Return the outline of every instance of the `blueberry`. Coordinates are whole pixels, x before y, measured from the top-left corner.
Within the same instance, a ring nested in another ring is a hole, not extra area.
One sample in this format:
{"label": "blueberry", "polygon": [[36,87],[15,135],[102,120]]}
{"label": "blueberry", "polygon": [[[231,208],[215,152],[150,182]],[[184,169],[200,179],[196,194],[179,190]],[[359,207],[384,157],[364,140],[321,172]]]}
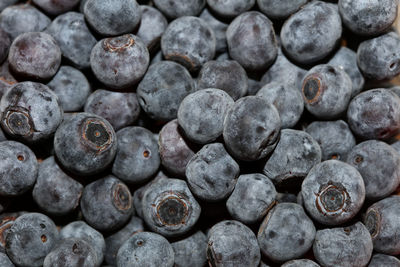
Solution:
{"label": "blueberry", "polygon": [[400,73],[400,38],[398,34],[394,32],[390,32],[380,36],[363,41],[358,47],[357,54],[358,65],[363,74],[367,78],[377,80],[381,80],[393,78]]}
{"label": "blueberry", "polygon": [[131,194],[127,186],[115,177],[110,175],[87,185],[84,189],[80,203],[83,216],[89,225],[90,225],[97,230],[102,231],[110,231],[119,229],[128,221],[134,211]]}
{"label": "blueberry", "polygon": [[21,79],[36,80],[47,80],[53,77],[56,73],[61,63],[61,51],[56,41],[52,36],[46,33],[38,32],[29,32],[19,35],[13,42],[10,48],[8,58],[9,65],[14,74]]}
{"label": "blueberry", "polygon": [[93,267],[97,262],[97,256],[93,248],[89,243],[82,239],[74,238],[68,238],[60,241],[57,245],[46,257],[43,264],[43,267],[70,267],[74,266],[78,267]]}
{"label": "blueberry", "polygon": [[19,1],[17,0],[3,0],[0,4],[0,12],[4,9],[8,7],[9,6],[16,4]]}
{"label": "blueberry", "polygon": [[0,63],[2,63],[7,57],[9,49],[11,45],[11,41],[9,36],[1,27],[0,30]]}
{"label": "blueberry", "polygon": [[42,84],[33,82],[21,82],[10,88],[2,98],[0,103],[1,119],[1,126],[5,132],[14,138],[21,139],[27,142],[36,142],[50,137],[56,130],[62,120],[62,109],[59,103],[58,98],[55,93],[51,91],[48,87]]}
{"label": "blueberry", "polygon": [[304,206],[312,218],[317,222],[328,225],[337,225],[346,222],[355,216],[361,208],[364,202],[365,196],[365,188],[362,176],[353,166],[343,162],[335,160],[327,160],[317,165],[312,169],[304,180],[302,184],[301,190]]}
{"label": "blueberry", "polygon": [[151,66],[137,88],[137,94],[139,102],[142,108],[150,118],[162,121],[168,121],[176,118],[179,106],[184,97],[193,92],[194,92],[195,88],[194,82],[190,74],[183,66],[171,61],[161,61]]}
{"label": "blueberry", "polygon": [[183,99],[178,110],[178,122],[187,137],[193,142],[201,144],[207,144],[217,139],[222,134],[224,118],[228,109],[233,105],[234,101],[226,92],[218,89],[203,89],[190,94]]}
{"label": "blueberry", "polygon": [[400,154],[400,140],[398,141],[397,141],[392,144],[391,143],[391,147],[395,149],[398,154]]}
{"label": "blueberry", "polygon": [[33,6],[28,3],[24,4],[14,5],[9,6],[2,11],[0,15],[0,27],[7,32],[10,36],[12,40],[16,38],[20,34],[28,32],[39,32],[45,30],[46,28],[51,22],[50,18],[49,18]]}
{"label": "blueberry", "polygon": [[140,26],[137,32],[137,35],[143,42],[147,47],[149,51],[153,51],[158,48],[161,37],[168,25],[168,22],[161,12],[154,8],[146,5],[140,6],[142,13]]}
{"label": "blueberry", "polygon": [[282,51],[283,50],[279,47],[278,51],[278,55],[276,60],[262,77],[261,81],[261,85],[265,85],[272,82],[276,82],[279,84],[287,84],[301,91],[303,79],[307,72],[306,70],[299,67],[294,64],[288,60]]}
{"label": "blueberry", "polygon": [[37,267],[42,266],[46,256],[58,242],[59,238],[59,234],[55,224],[49,217],[39,213],[27,213],[17,218],[14,222],[7,234],[6,239],[6,253],[15,265],[20,266],[28,266]]}
{"label": "blueberry", "polygon": [[238,221],[230,220],[225,220],[216,224],[208,231],[207,257],[209,265],[214,267],[231,266],[241,266],[256,267],[259,265],[261,256],[259,247],[256,236],[254,234],[248,227]]}
{"label": "blueberry", "polygon": [[181,235],[187,232],[192,228],[199,218],[201,210],[200,206],[190,191],[185,181],[177,179],[170,179],[161,179],[150,185],[146,191],[142,201],[143,218],[149,228],[153,231],[168,237]]}
{"label": "blueberry", "polygon": [[50,89],[54,91],[57,96],[62,107],[65,112],[77,111],[81,110],[84,105],[86,100],[91,92],[91,87],[88,81],[83,73],[76,69],[72,67],[68,66],[61,66],[57,73],[53,78],[47,85]]}
{"label": "blueberry", "polygon": [[304,5],[309,1],[307,0],[283,0],[285,1],[279,0],[257,0],[258,7],[259,7],[261,11],[269,17],[273,19],[284,19],[288,17],[296,12]]}
{"label": "blueberry", "polygon": [[303,80],[302,91],[306,109],[312,114],[318,118],[325,119],[334,119],[339,117],[345,113],[351,98],[352,92],[352,81],[346,72],[340,68],[330,65],[322,64],[324,65],[318,65],[309,70]]}
{"label": "blueberry", "polygon": [[274,106],[268,103],[269,102],[261,97],[253,96],[248,96],[242,98],[235,102],[233,106],[228,111],[224,122],[223,137],[228,151],[235,157],[241,160],[249,161],[256,160],[266,157],[275,147],[280,133],[281,121],[278,112]]}
{"label": "blueberry", "polygon": [[255,11],[250,11],[241,14],[232,21],[229,26],[226,33],[229,51],[229,55],[235,60],[239,62],[246,70],[255,71],[264,70],[270,66],[276,59],[278,51],[276,37],[272,23],[266,16],[259,12]]}
{"label": "blueberry", "polygon": [[177,120],[172,120],[163,127],[159,133],[159,152],[162,166],[171,174],[177,177],[185,177],[185,172],[187,164],[192,157],[193,157],[195,153],[193,150],[191,142],[186,139],[180,129]]}
{"label": "blueberry", "polygon": [[354,224],[346,227],[342,227],[320,230],[317,231],[313,247],[314,256],[318,262],[323,266],[366,266],[371,258],[373,247],[372,241],[367,229],[362,223],[358,222]]}
{"label": "blueberry", "polygon": [[1,98],[6,92],[9,89],[14,85],[18,82],[17,81],[12,74],[9,69],[9,65],[7,60],[0,65],[0,101],[1,99]]}
{"label": "blueberry", "polygon": [[260,90],[262,86],[261,87],[261,82],[255,79],[249,78],[248,81],[248,90],[247,95],[251,96],[252,95],[256,95],[259,90]]}
{"label": "blueberry", "polygon": [[199,73],[197,80],[197,85],[198,89],[215,88],[223,90],[229,94],[234,100],[236,100],[246,95],[248,88],[248,78],[246,72],[241,65],[237,62],[233,60],[226,60],[222,61],[209,61],[203,65],[202,69]]}
{"label": "blueberry", "polygon": [[268,258],[276,262],[283,262],[303,256],[312,246],[316,232],[315,226],[310,218],[306,214],[302,206],[294,203],[282,203],[277,205],[269,211],[259,229],[257,238],[262,252]]}
{"label": "blueberry", "polygon": [[133,32],[137,28],[140,23],[142,13],[141,9],[136,0],[89,0],[85,2],[84,13],[86,21],[88,22],[95,31],[102,35],[109,36],[114,36]]}
{"label": "blueberry", "polygon": [[131,33],[116,37],[103,39],[94,46],[91,52],[90,61],[92,70],[98,80],[107,86],[114,89],[123,89],[131,87],[140,81],[146,72],[150,59],[148,50],[142,40]]}
{"label": "blueberry", "polygon": [[142,219],[133,215],[130,220],[124,227],[108,236],[107,236],[105,240],[106,244],[105,255],[105,259],[104,257],[106,263],[115,266],[116,264],[116,259],[119,248],[132,236],[140,232],[144,231],[144,227]]}
{"label": "blueberry", "polygon": [[55,18],[46,30],[46,32],[52,36],[57,42],[60,47],[63,56],[77,68],[81,69],[90,67],[90,54],[92,49],[97,42],[95,38],[89,30],[84,19],[83,14],[75,12],[68,12]]}
{"label": "blueberry", "polygon": [[[0,216],[0,253],[5,253],[6,237],[8,232],[16,219],[20,216],[26,213],[27,212],[19,212],[5,213],[2,210],[2,214]],[[0,266],[4,266],[2,265],[0,264]]]}
{"label": "blueberry", "polygon": [[398,255],[400,250],[400,245],[399,230],[398,217],[400,210],[400,196],[394,195],[396,196],[391,196],[377,202],[370,206],[367,210],[363,221],[365,225],[368,229],[371,235],[373,243],[374,249],[377,252],[386,254],[391,255]]}
{"label": "blueberry", "polygon": [[169,242],[162,236],[155,233],[149,232],[143,232],[135,234],[131,237],[122,245],[118,251],[117,258],[116,267],[132,267],[149,266],[170,267],[174,267],[174,252]]}
{"label": "blueberry", "polygon": [[369,262],[368,267],[379,267],[383,266],[388,267],[399,267],[400,265],[400,260],[393,256],[391,256],[383,254],[374,254],[371,259],[370,264]]}
{"label": "blueberry", "polygon": [[65,215],[75,210],[78,205],[83,190],[83,186],[72,178],[61,169],[55,161],[54,157],[50,157],[42,162],[39,166],[38,176],[32,192],[33,198],[40,208],[46,212],[55,215]]}
{"label": "blueberry", "polygon": [[282,125],[280,126],[283,128],[290,128],[295,126],[300,119],[304,109],[304,101],[301,92],[296,88],[288,83],[282,83],[272,82],[265,85],[258,91],[256,95],[265,98],[270,104],[275,106],[278,110]]}
{"label": "blueberry", "polygon": [[291,129],[285,129],[281,131],[280,138],[275,149],[267,160],[263,169],[263,173],[276,184],[282,186],[293,184],[296,184],[302,181],[314,166],[321,162],[321,150],[317,142],[310,135],[305,132]]}
{"label": "blueberry", "polygon": [[249,224],[257,222],[265,216],[275,203],[277,193],[273,184],[267,177],[261,174],[256,173],[252,174],[240,175],[236,184],[234,190],[226,202],[227,209],[233,218],[244,223]]}
{"label": "blueberry", "polygon": [[118,148],[114,163],[113,162],[112,170],[113,174],[123,181],[129,183],[140,183],[147,180],[158,171],[160,163],[160,157],[159,157],[157,141],[149,130],[141,127],[127,127],[117,131],[118,144]]}
{"label": "blueberry", "polygon": [[341,160],[345,161],[347,153],[356,145],[356,141],[349,127],[345,121],[341,120],[335,121],[315,121],[308,125],[305,130],[309,134],[317,141],[320,146],[322,153],[322,160],[335,159]]}
{"label": "blueberry", "polygon": [[313,261],[308,259],[298,259],[296,260],[292,260],[287,262],[280,266],[283,267],[317,267],[321,266],[319,265]]}
{"label": "blueberry", "polygon": [[347,118],[350,128],[354,134],[364,139],[386,139],[396,134],[400,129],[400,99],[396,94],[389,90],[385,89],[374,89],[362,93],[353,98],[349,105],[347,112]]}
{"label": "blueberry", "polygon": [[394,192],[400,183],[400,156],[394,148],[384,142],[373,140],[369,140],[359,144],[352,149],[347,156],[347,162],[358,170],[362,176],[364,181],[366,192],[366,199],[375,200],[383,198]]}
{"label": "blueberry", "polygon": [[362,35],[377,35],[386,31],[394,22],[397,16],[398,1],[394,0],[374,0],[367,3],[362,0],[339,0],[338,3],[340,12],[344,25],[348,27],[354,33]]}
{"label": "blueberry", "polygon": [[216,39],[216,53],[221,53],[226,51],[227,49],[226,36],[226,31],[228,26],[229,25],[224,22],[220,20],[211,13],[210,12],[206,7],[201,14],[198,16],[205,21],[214,32]]}
{"label": "blueberry", "polygon": [[5,253],[0,252],[0,266],[5,267],[15,267],[15,266],[9,258]]}
{"label": "blueberry", "polygon": [[213,31],[203,19],[191,16],[185,16],[175,20],[170,23],[161,38],[161,46],[164,57],[168,60],[176,61],[186,67],[189,71],[194,72],[200,69],[202,65],[214,57],[216,49],[216,39]]}
{"label": "blueberry", "polygon": [[51,15],[57,15],[71,10],[76,6],[78,5],[79,1],[80,0],[33,0],[33,3],[42,9],[47,13]]}
{"label": "blueberry", "polygon": [[298,203],[298,200],[296,195],[291,193],[283,192],[285,193],[280,193],[278,192],[276,196],[276,202],[279,203],[296,203],[302,205],[301,203]]}
{"label": "blueberry", "polygon": [[157,8],[159,10],[165,14],[168,18],[173,19],[178,18],[184,16],[195,16],[199,14],[202,10],[206,4],[206,0],[176,0],[172,1],[158,0],[153,0],[154,4]]}
{"label": "blueberry", "polygon": [[36,181],[38,173],[38,165],[36,157],[30,148],[20,143],[13,141],[4,141],[0,143],[0,196],[16,196],[21,195],[33,187]]}
{"label": "blueberry", "polygon": [[140,112],[140,106],[136,94],[131,92],[114,92],[102,89],[98,89],[91,94],[87,99],[84,108],[84,112],[92,113],[104,118],[111,124],[116,131],[120,129],[131,125],[138,119]]}
{"label": "blueberry", "polygon": [[206,201],[219,201],[227,198],[234,188],[240,171],[239,166],[233,158],[228,153],[225,149],[223,144],[219,143],[207,144],[198,152],[194,155],[188,163],[186,169],[186,175],[189,187],[194,195],[199,198]]}
{"label": "blueberry", "polygon": [[324,58],[332,52],[338,43],[342,34],[342,25],[340,16],[336,5],[319,1],[312,1],[290,17],[286,21],[283,26],[280,34],[283,48],[291,58],[297,62],[304,64],[309,64],[314,63]]}
{"label": "blueberry", "polygon": [[207,0],[207,3],[210,9],[218,15],[222,17],[231,18],[233,18],[251,9],[254,5],[256,1],[254,0],[233,0],[227,1],[211,0]]}
{"label": "blueberry", "polygon": [[96,261],[94,262],[94,266],[100,266],[103,261],[103,259],[106,247],[104,238],[102,234],[91,227],[82,221],[74,221],[63,227],[60,232],[60,238],[62,239],[73,238],[85,240],[93,249],[96,256]]}
{"label": "blueberry", "polygon": [[117,151],[117,144],[116,135],[111,125],[104,119],[96,115],[88,113],[76,113],[69,119],[64,121],[56,131],[54,141],[54,150],[57,158],[63,167],[72,172],[81,175],[89,175],[97,173],[106,168],[113,160]]}
{"label": "blueberry", "polygon": [[174,251],[175,257],[175,262],[174,267],[184,267],[188,266],[195,267],[203,267],[206,262],[206,254],[207,238],[201,231],[197,231],[197,232],[190,236],[181,240],[171,243],[171,245]]}

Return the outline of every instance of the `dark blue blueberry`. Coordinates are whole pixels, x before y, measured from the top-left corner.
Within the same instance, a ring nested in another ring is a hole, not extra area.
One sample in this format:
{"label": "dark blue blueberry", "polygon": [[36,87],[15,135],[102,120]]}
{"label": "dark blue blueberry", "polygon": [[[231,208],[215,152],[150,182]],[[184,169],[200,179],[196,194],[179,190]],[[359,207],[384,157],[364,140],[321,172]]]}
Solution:
{"label": "dark blue blueberry", "polygon": [[0,266],[5,267],[15,267],[15,266],[10,259],[6,254],[1,252],[0,255]]}
{"label": "dark blue blueberry", "polygon": [[9,89],[15,84],[17,83],[17,81],[11,73],[9,69],[9,65],[7,60],[0,65],[0,99],[6,92]]}
{"label": "dark blue blueberry", "polygon": [[257,0],[258,7],[259,7],[262,12],[272,19],[284,19],[288,17],[296,12],[304,5],[309,1],[307,0]]}
{"label": "dark blue blueberry", "polygon": [[47,13],[51,15],[57,15],[71,10],[76,6],[78,5],[79,1],[80,0],[33,0],[33,3],[39,7]]}
{"label": "dark blue blueberry", "polygon": [[318,263],[322,266],[366,266],[371,258],[373,247],[372,241],[367,229],[362,223],[358,222],[346,227],[330,228],[317,231],[313,247],[314,255]]}
{"label": "dark blue blueberry", "polygon": [[[0,216],[0,253],[5,253],[6,238],[7,234],[15,220],[20,216],[26,213],[27,212],[19,212],[5,213],[2,210],[2,214]],[[0,266],[2,266],[1,263]]]}
{"label": "dark blue blueberry", "polygon": [[260,89],[262,87],[261,82],[255,79],[249,78],[248,81],[248,90],[247,95],[256,95],[257,93]]}
{"label": "dark blue blueberry", "polygon": [[235,100],[239,99],[247,94],[248,86],[248,78],[246,72],[241,65],[237,62],[233,60],[226,60],[222,61],[209,61],[203,65],[202,69],[201,69],[197,78],[197,89],[215,88],[220,89],[226,92]]}
{"label": "dark blue blueberry", "polygon": [[266,100],[264,98],[255,96],[248,96],[242,98],[235,102],[233,106],[228,111],[224,122],[223,137],[228,151],[235,157],[241,160],[249,161],[256,160],[266,157],[275,147],[280,133],[281,121],[277,109]]}
{"label": "dark blue blueberry", "polygon": [[297,62],[304,64],[309,64],[314,63],[324,58],[334,50],[339,41],[342,34],[342,25],[340,16],[336,5],[320,1],[313,1],[306,5],[286,21],[283,26],[280,34],[283,47],[288,56]]}
{"label": "dark blue blueberry", "polygon": [[38,165],[36,157],[30,148],[23,144],[13,141],[4,141],[0,143],[0,196],[16,196],[21,195],[33,187],[36,181],[38,174]]}
{"label": "dark blue blueberry", "polygon": [[356,141],[349,127],[345,121],[341,120],[335,121],[315,121],[308,125],[305,131],[313,137],[317,141],[320,146],[322,153],[322,160],[335,159],[341,160],[345,161],[347,153],[356,145]]}
{"label": "dark blue blueberry", "polygon": [[37,267],[42,266],[45,258],[56,245],[59,240],[59,234],[55,224],[49,217],[39,213],[29,213],[22,215],[15,220],[7,234],[6,239],[6,253],[15,265],[20,266],[24,266]]}
{"label": "dark blue blueberry", "polygon": [[7,7],[15,4],[19,1],[17,0],[3,0],[0,4],[0,12]]}
{"label": "dark blue blueberry", "polygon": [[56,162],[53,156],[41,162],[39,166],[39,170],[36,182],[33,188],[32,195],[34,200],[42,210],[53,215],[64,215],[69,213],[76,209],[79,204],[79,201],[83,190],[83,186],[72,178],[62,170]]}
{"label": "dark blue blueberry", "polygon": [[254,5],[256,1],[254,0],[233,0],[227,1],[211,0],[207,0],[208,7],[219,16],[229,18],[233,18],[251,9]]}
{"label": "dark blue blueberry", "polygon": [[132,197],[129,188],[119,180],[110,175],[87,185],[84,189],[80,203],[82,214],[87,223],[97,230],[102,231],[110,231],[120,229],[130,218],[134,210],[132,202]]}
{"label": "dark blue blueberry", "polygon": [[235,266],[257,267],[259,265],[261,256],[260,249],[255,235],[248,227],[238,221],[230,220],[225,220],[214,225],[208,232],[207,257],[209,265],[214,267]]}
{"label": "dark blue blueberry", "polygon": [[226,32],[228,25],[214,16],[206,7],[201,14],[198,16],[205,21],[214,32],[216,39],[216,53],[222,53],[226,51],[227,51]]}
{"label": "dark blue blueberry", "polygon": [[195,196],[206,201],[219,201],[228,197],[235,187],[240,170],[239,166],[236,162],[228,153],[225,149],[223,144],[219,143],[207,144],[198,152],[194,155],[188,163],[186,169],[186,176],[189,187]]}
{"label": "dark blue blueberry", "polygon": [[193,16],[185,16],[172,21],[168,26],[161,39],[161,46],[164,57],[168,60],[176,61],[186,67],[189,71],[194,72],[198,71],[204,63],[214,58],[216,49],[216,38],[214,32],[204,20]]}
{"label": "dark blue blueberry", "polygon": [[30,82],[22,82],[16,84],[8,90],[6,94],[2,97],[0,104],[1,118],[1,125],[4,131],[12,137],[18,139],[28,142],[35,142],[46,139],[53,135],[63,118],[63,110],[55,93],[46,86],[40,83]]}
{"label": "dark blue blueberry", "polygon": [[316,230],[312,220],[306,214],[302,206],[294,203],[280,203],[270,210],[264,220],[259,229],[257,238],[263,255],[276,262],[283,262],[302,257],[312,246],[316,232]]}
{"label": "dark blue blueberry", "polygon": [[50,34],[39,32],[29,32],[19,35],[12,43],[9,51],[8,60],[10,69],[19,79],[30,80],[38,80],[42,81],[51,79],[56,73],[61,63],[61,51],[55,39]]}
{"label": "dark blue blueberry", "polygon": [[135,234],[131,237],[122,245],[118,251],[116,262],[116,267],[136,267],[147,266],[170,267],[174,267],[174,252],[170,243],[162,236],[158,234],[150,232],[142,232]]}
{"label": "dark blue blueberry", "polygon": [[9,49],[11,45],[11,41],[9,36],[1,27],[0,30],[0,63],[1,63],[7,58]]}
{"label": "dark blue blueberry", "polygon": [[254,223],[262,219],[272,207],[275,203],[277,193],[273,184],[267,177],[261,174],[255,173],[251,174],[241,175],[237,180],[234,190],[226,202],[227,209],[233,218],[244,223],[249,224]]}
{"label": "dark blue blueberry", "polygon": [[189,72],[180,64],[170,61],[161,61],[151,66],[140,83],[137,88],[137,94],[140,105],[149,117],[155,120],[168,121],[176,118],[179,106],[182,100],[189,94],[195,91],[195,84]]}
{"label": "dark blue blueberry", "polygon": [[264,70],[270,66],[276,59],[278,51],[275,33],[272,23],[266,16],[259,12],[255,11],[250,11],[241,14],[232,21],[229,26],[226,33],[230,57],[239,62],[246,70],[255,71]]}
{"label": "dark blue blueberry", "polygon": [[175,256],[175,260],[174,267],[185,267],[189,266],[194,267],[203,267],[206,263],[207,258],[206,257],[206,251],[205,249],[207,245],[207,238],[201,231],[197,231],[196,233],[188,237],[178,241],[171,243],[171,245],[174,251]]}
{"label": "dark blue blueberry", "polygon": [[92,70],[98,80],[107,86],[114,89],[126,89],[131,87],[140,81],[146,72],[149,65],[150,58],[148,50],[140,38],[132,34],[127,34],[116,37],[103,39],[96,44],[91,51],[90,62]]}
{"label": "dark blue blueberry", "polygon": [[350,127],[354,134],[364,139],[386,139],[395,135],[400,129],[400,99],[396,94],[389,90],[385,89],[374,89],[362,93],[353,98],[349,105],[347,112],[347,120]]}
{"label": "dark blue blueberry", "polygon": [[193,142],[201,144],[207,144],[217,139],[222,133],[224,120],[227,110],[233,105],[234,101],[226,92],[218,89],[209,88],[211,89],[203,89],[190,94],[183,99],[178,110],[178,122],[187,137]]}
{"label": "dark blue blueberry", "polygon": [[283,267],[320,267],[320,265],[319,265],[313,261],[308,259],[299,259],[295,260],[292,260],[287,262],[280,266]]}
{"label": "dark blue blueberry", "polygon": [[92,49],[97,42],[95,38],[89,30],[84,18],[83,14],[75,12],[68,12],[55,18],[46,30],[57,42],[60,47],[63,56],[77,68],[81,69],[90,67],[90,54]]}
{"label": "dark blue blueberry", "polygon": [[199,14],[202,10],[206,4],[206,0],[176,0],[172,1],[158,0],[154,0],[153,2],[157,9],[164,13],[168,18],[173,19],[178,18],[184,16],[195,16]]}
{"label": "dark blue blueberry", "polygon": [[76,113],[62,123],[55,133],[54,144],[54,150],[57,158],[63,167],[72,172],[81,175],[89,175],[97,173],[105,169],[113,161],[117,151],[117,144],[116,135],[111,125],[104,119],[96,115],[88,113]]}
{"label": "dark blue blueberry", "polygon": [[141,127],[127,127],[117,131],[118,144],[118,148],[114,163],[113,162],[112,170],[113,174],[126,183],[141,183],[147,180],[156,173],[160,165],[160,160],[157,141],[149,130]]}
{"label": "dark blue blueberry", "polygon": [[68,66],[61,66],[59,70],[53,78],[47,85],[50,89],[54,91],[57,96],[62,107],[65,112],[70,112],[77,111],[81,110],[85,103],[91,91],[91,87],[88,81],[83,73],[76,69],[72,67]]}
{"label": "dark blue blueberry", "polygon": [[146,191],[142,201],[142,206],[143,218],[149,228],[153,231],[167,237],[178,236],[188,232],[195,224],[200,217],[201,207],[191,193],[185,181],[175,179],[163,178],[150,185]]}
{"label": "dark blue blueberry", "polygon": [[140,23],[142,14],[141,9],[136,0],[87,0],[84,7],[84,14],[86,20],[95,31],[104,36],[114,36],[132,32],[137,28]]}
{"label": "dark blue blueberry", "polygon": [[131,92],[116,92],[100,89],[98,89],[91,94],[87,99],[84,107],[84,111],[86,112],[95,114],[107,120],[113,127],[116,131],[122,128],[132,125],[138,119],[140,112],[140,106],[136,94]]}
{"label": "dark blue blueberry", "polygon": [[397,258],[396,257],[383,254],[374,254],[371,259],[370,264],[369,262],[368,267],[383,267],[381,266],[390,267],[400,267],[400,260]]}
{"label": "dark blue blueberry", "polygon": [[327,160],[317,165],[312,169],[304,180],[302,184],[301,190],[304,206],[312,218],[317,222],[328,225],[338,225],[347,221],[354,217],[362,207],[365,197],[365,188],[362,176],[354,167],[346,163],[336,160]]}

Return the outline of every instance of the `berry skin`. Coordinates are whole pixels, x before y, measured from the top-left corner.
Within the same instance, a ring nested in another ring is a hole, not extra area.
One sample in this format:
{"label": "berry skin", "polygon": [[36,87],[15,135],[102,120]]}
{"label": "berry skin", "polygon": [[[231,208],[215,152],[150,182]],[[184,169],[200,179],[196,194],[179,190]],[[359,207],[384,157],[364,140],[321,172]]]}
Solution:
{"label": "berry skin", "polygon": [[256,1],[254,0],[235,0],[227,1],[211,0],[207,0],[208,7],[219,16],[227,18],[234,18],[239,15],[251,9],[254,5]]}
{"label": "berry skin", "polygon": [[57,15],[71,10],[76,6],[78,5],[79,1],[80,0],[33,0],[33,3],[42,9],[47,13],[51,15]]}
{"label": "berry skin", "polygon": [[374,254],[371,259],[370,263],[369,263],[368,267],[379,267],[383,266],[388,267],[399,267],[400,265],[400,260],[393,256],[391,256],[383,254]]}
{"label": "berry skin", "polygon": [[210,13],[209,9],[205,8],[204,8],[202,13],[198,16],[205,21],[214,32],[216,39],[216,53],[221,53],[226,51],[227,49],[226,36],[226,31],[228,26],[229,25],[221,21],[211,13]]}
{"label": "berry skin", "polygon": [[90,225],[97,230],[102,231],[110,231],[119,229],[128,221],[134,211],[131,194],[127,186],[113,176],[110,175],[87,185],[84,189],[80,203],[83,216],[88,223]]}
{"label": "berry skin", "polygon": [[11,40],[8,34],[0,27],[0,63],[2,63],[7,57],[9,49],[11,45]]}
{"label": "berry skin", "polygon": [[174,19],[185,16],[195,16],[199,14],[203,9],[206,3],[206,0],[174,0],[173,2],[169,1],[161,0],[154,0],[154,5],[170,19]]}
{"label": "berry skin", "polygon": [[276,58],[278,53],[277,43],[274,29],[270,20],[266,16],[259,12],[255,11],[250,11],[241,14],[232,21],[228,27],[226,34],[230,57],[235,60],[247,70],[254,71],[264,70],[272,64]]}
{"label": "berry skin", "polygon": [[335,160],[327,160],[315,166],[308,174],[302,183],[301,190],[303,202],[305,208],[313,219],[318,222],[327,225],[338,225],[347,221],[354,217],[362,207],[365,197],[365,188],[362,176],[353,166],[343,162]]}
{"label": "berry skin", "polygon": [[23,144],[13,141],[4,141],[0,143],[0,195],[8,197],[21,195],[33,187],[36,181],[38,174],[38,165],[36,157],[30,148]]}
{"label": "berry skin", "polygon": [[56,94],[43,84],[34,82],[20,82],[11,87],[3,96],[0,103],[1,123],[3,130],[13,138],[32,143],[44,140],[52,136],[61,122],[63,117],[63,111]]}
{"label": "berry skin", "polygon": [[101,172],[113,161],[117,151],[117,142],[116,135],[111,125],[104,119],[96,115],[88,113],[76,113],[62,123],[55,133],[54,144],[54,148],[55,154],[61,165],[68,170],[79,175],[90,175]]}
{"label": "berry skin", "polygon": [[137,28],[140,23],[142,13],[141,9],[136,0],[87,0],[84,7],[84,14],[86,20],[95,31],[104,36],[114,36],[133,32]]}
{"label": "berry skin", "polygon": [[6,254],[2,252],[0,252],[0,266],[5,267],[15,267],[15,266]]}
{"label": "berry skin", "polygon": [[273,19],[284,19],[288,17],[298,11],[302,6],[306,4],[308,0],[257,0],[257,2],[258,6],[262,12],[270,18]]}
{"label": "berry skin", "polygon": [[248,96],[240,99],[234,103],[232,107],[228,111],[224,123],[223,136],[227,150],[235,157],[241,160],[248,161],[257,160],[266,157],[275,147],[280,133],[281,121],[277,109],[266,100],[261,97],[253,96]]}
{"label": "berry skin", "polygon": [[161,38],[161,48],[164,56],[167,60],[171,60],[181,64],[191,72],[196,72],[208,61],[214,58],[216,47],[216,39],[213,31],[203,19],[191,16],[185,16],[175,20],[170,23]]}
{"label": "berry skin", "polygon": [[313,261],[308,259],[299,259],[295,260],[292,260],[287,262],[280,266],[283,267],[320,267],[320,265],[319,265]]}
{"label": "berry skin", "polygon": [[207,245],[207,238],[201,231],[197,231],[196,233],[188,237],[176,242],[170,243],[174,251],[175,257],[175,267],[184,267],[188,266],[195,267],[203,267],[206,262],[206,250],[204,249]]}
{"label": "berry skin", "polygon": [[256,173],[254,174],[248,174],[239,176],[236,184],[234,190],[226,202],[227,209],[233,218],[244,223],[249,224],[255,223],[263,218],[275,203],[277,193],[273,184],[267,177],[261,174]]}
{"label": "berry skin", "polygon": [[396,94],[389,90],[385,89],[375,89],[363,92],[352,99],[347,110],[347,121],[353,133],[363,139],[386,139],[395,135],[400,129],[400,99]]}
{"label": "berry skin", "polygon": [[148,50],[140,38],[132,34],[127,34],[119,36],[103,39],[96,44],[91,51],[90,60],[91,68],[97,79],[105,85],[113,89],[128,89],[138,83],[142,78],[146,72],[149,65],[150,58]]}
{"label": "berry skin", "polygon": [[314,63],[324,58],[332,52],[338,43],[342,34],[342,26],[341,19],[336,6],[330,3],[319,1],[313,1],[306,5],[300,10],[287,19],[282,28],[280,36],[283,48],[290,58],[299,63],[306,64]]}
{"label": "berry skin", "polygon": [[50,218],[45,215],[38,213],[26,213],[16,219],[7,234],[6,239],[6,253],[15,265],[20,266],[28,266],[37,267],[42,266],[46,256],[55,246],[59,240],[59,234],[55,224]]}
{"label": "berry skin", "polygon": [[211,228],[208,233],[207,256],[208,262],[210,266],[220,267],[227,266],[241,266],[256,267],[259,265],[261,256],[260,253],[260,249],[255,235],[248,227],[238,221],[230,220],[226,220],[218,223]]}
{"label": "berry skin", "polygon": [[258,234],[258,241],[263,254],[275,262],[283,262],[303,256],[312,246],[316,232],[315,226],[310,218],[306,214],[302,206],[294,203],[281,203],[272,208],[268,213],[260,227]]}
{"label": "berry skin", "polygon": [[122,245],[118,251],[116,265],[118,267],[134,267],[149,266],[170,267],[174,267],[174,252],[170,243],[162,236],[158,234],[150,232],[142,232],[135,234],[131,237]]}

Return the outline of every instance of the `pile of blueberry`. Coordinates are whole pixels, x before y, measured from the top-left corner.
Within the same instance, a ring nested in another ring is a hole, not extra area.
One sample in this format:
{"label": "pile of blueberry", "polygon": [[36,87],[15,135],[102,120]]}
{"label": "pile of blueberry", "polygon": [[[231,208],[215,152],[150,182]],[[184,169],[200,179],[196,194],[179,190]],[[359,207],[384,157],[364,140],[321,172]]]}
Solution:
{"label": "pile of blueberry", "polygon": [[400,267],[400,174],[400,89],[391,82],[400,72],[400,37],[393,25],[397,16],[398,0],[89,0],[0,0],[0,267],[22,266],[27,267],[260,267],[273,266],[296,267]]}

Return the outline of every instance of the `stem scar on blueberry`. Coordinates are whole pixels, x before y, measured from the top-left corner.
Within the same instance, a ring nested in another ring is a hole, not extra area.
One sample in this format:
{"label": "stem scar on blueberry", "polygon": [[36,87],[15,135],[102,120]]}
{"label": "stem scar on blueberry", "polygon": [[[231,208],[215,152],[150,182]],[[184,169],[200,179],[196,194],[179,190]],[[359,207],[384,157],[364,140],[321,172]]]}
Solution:
{"label": "stem scar on blueberry", "polygon": [[82,133],[83,139],[88,142],[86,143],[90,146],[94,148],[100,152],[106,149],[111,144],[112,140],[112,134],[110,129],[108,129],[107,125],[100,121],[95,119],[88,119],[84,124],[83,135]]}
{"label": "stem scar on blueberry", "polygon": [[156,215],[161,222],[165,225],[177,225],[184,224],[185,220],[188,215],[188,209],[187,204],[183,200],[176,196],[169,196],[161,201],[157,206]]}
{"label": "stem scar on blueberry", "polygon": [[302,91],[303,91],[303,95],[306,101],[310,104],[314,103],[318,101],[321,94],[322,89],[321,86],[321,81],[318,77],[314,76],[309,76],[311,77],[307,77],[303,84]]}

